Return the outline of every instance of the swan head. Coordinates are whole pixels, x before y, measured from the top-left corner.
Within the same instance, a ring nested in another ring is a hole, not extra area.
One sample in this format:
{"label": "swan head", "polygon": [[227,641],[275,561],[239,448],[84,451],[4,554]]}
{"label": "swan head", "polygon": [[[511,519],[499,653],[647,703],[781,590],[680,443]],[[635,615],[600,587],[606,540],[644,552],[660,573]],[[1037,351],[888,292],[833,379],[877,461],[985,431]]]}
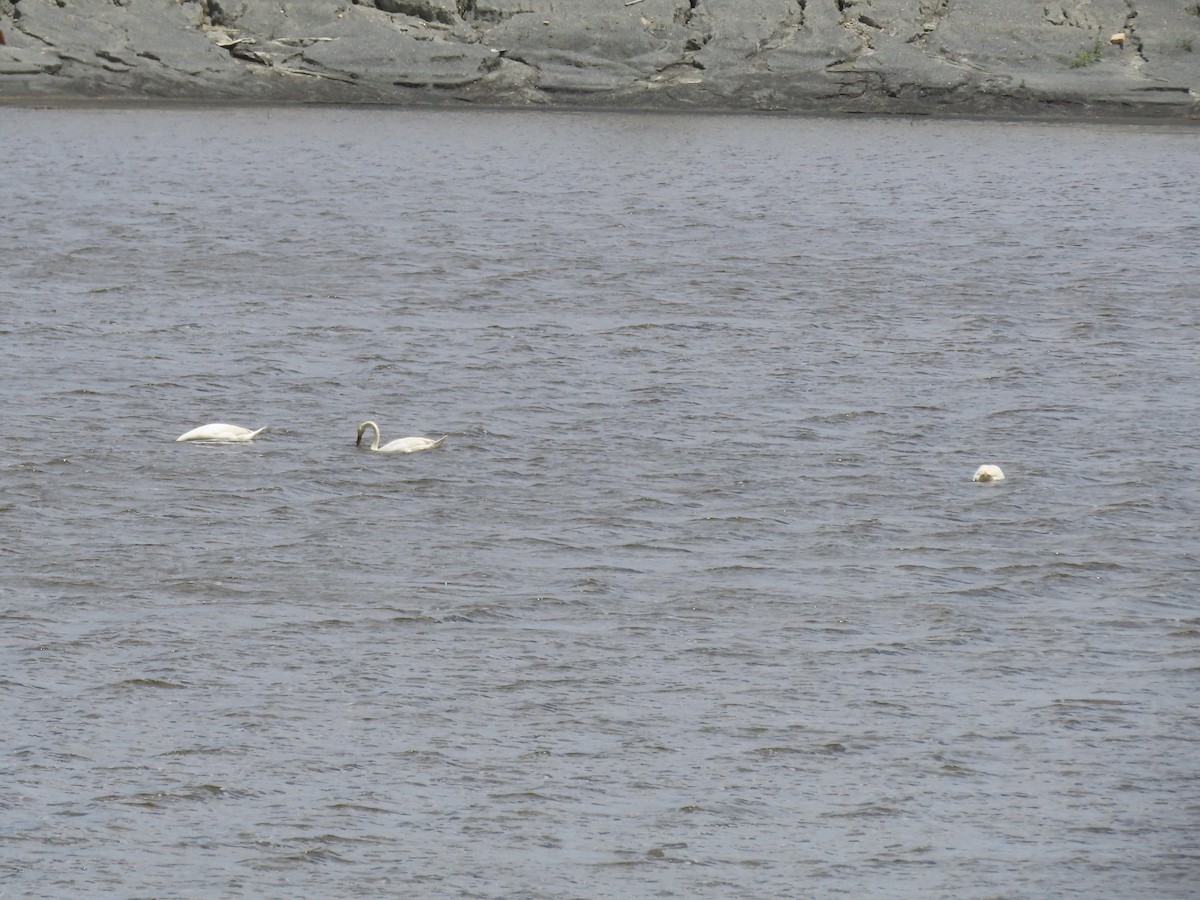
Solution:
{"label": "swan head", "polygon": [[987,464],[980,466],[976,471],[972,479],[975,482],[984,482],[1001,481],[1005,479],[1005,475],[999,466]]}

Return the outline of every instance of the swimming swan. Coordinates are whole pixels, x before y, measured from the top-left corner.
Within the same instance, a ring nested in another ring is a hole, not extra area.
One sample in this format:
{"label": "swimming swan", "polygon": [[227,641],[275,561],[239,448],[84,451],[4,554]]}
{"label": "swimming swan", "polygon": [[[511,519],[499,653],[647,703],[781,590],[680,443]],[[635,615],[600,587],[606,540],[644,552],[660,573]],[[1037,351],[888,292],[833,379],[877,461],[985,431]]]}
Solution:
{"label": "swimming swan", "polygon": [[210,423],[187,432],[177,438],[176,442],[191,441],[224,442],[244,442],[252,440],[267,427],[254,430],[234,425],[221,423]]}
{"label": "swimming swan", "polygon": [[361,424],[358,428],[356,446],[360,446],[365,431],[369,428],[374,429],[374,438],[369,450],[380,452],[395,452],[408,453],[435,448],[441,445],[448,435],[444,435],[436,440],[424,437],[406,437],[394,440],[380,447],[380,432],[379,427],[374,421],[368,421]]}
{"label": "swimming swan", "polygon": [[1005,475],[999,466],[989,464],[980,466],[975,472],[972,480],[975,482],[982,482],[1001,481],[1005,479]]}

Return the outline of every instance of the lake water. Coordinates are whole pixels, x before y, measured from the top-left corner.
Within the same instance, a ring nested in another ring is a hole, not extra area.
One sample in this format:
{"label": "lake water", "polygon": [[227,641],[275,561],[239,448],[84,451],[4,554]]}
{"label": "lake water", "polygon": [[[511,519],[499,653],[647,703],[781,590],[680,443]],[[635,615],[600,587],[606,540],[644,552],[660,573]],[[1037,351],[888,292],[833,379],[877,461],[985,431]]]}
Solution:
{"label": "lake water", "polygon": [[[1188,126],[324,109],[49,110],[0,109],[5,250],[0,270],[3,424],[0,430],[0,896],[615,898],[1198,896],[1200,866],[1200,131]],[[356,427],[372,418],[390,438],[449,433],[442,449],[404,456],[355,448]],[[248,445],[177,444],[178,434],[213,420],[269,429]],[[1002,465],[1006,481],[973,484],[980,463]]]}

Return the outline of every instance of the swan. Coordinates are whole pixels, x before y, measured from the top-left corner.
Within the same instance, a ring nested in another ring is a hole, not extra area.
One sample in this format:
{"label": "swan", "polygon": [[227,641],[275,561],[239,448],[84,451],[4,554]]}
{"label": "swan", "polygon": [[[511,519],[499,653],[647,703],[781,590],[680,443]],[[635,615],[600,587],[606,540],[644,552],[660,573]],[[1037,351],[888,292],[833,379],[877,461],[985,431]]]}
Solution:
{"label": "swan", "polygon": [[223,442],[243,442],[251,440],[264,430],[267,426],[254,430],[235,425],[220,423],[211,423],[191,430],[178,437],[175,442],[192,441]]}
{"label": "swan", "polygon": [[374,429],[374,438],[369,450],[380,452],[395,452],[408,453],[435,448],[441,445],[448,435],[435,439],[424,437],[405,437],[394,440],[380,447],[381,437],[379,427],[374,421],[368,421],[361,424],[358,428],[356,446],[360,446],[365,431],[369,428]]}
{"label": "swan", "polygon": [[975,482],[984,482],[1001,481],[1005,479],[1005,475],[999,466],[987,464],[979,467],[974,474],[972,480]]}

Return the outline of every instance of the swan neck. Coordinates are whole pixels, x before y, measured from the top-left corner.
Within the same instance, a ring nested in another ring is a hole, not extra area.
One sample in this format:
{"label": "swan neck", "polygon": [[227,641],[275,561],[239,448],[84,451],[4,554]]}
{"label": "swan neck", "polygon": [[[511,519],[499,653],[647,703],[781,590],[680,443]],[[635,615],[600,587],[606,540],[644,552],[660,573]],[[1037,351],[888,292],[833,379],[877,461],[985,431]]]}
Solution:
{"label": "swan neck", "polygon": [[373,440],[370,449],[374,451],[379,450],[381,437],[379,426],[373,421],[367,421],[360,426],[359,433],[359,438],[360,442],[363,434],[368,428],[372,429],[374,433]]}

